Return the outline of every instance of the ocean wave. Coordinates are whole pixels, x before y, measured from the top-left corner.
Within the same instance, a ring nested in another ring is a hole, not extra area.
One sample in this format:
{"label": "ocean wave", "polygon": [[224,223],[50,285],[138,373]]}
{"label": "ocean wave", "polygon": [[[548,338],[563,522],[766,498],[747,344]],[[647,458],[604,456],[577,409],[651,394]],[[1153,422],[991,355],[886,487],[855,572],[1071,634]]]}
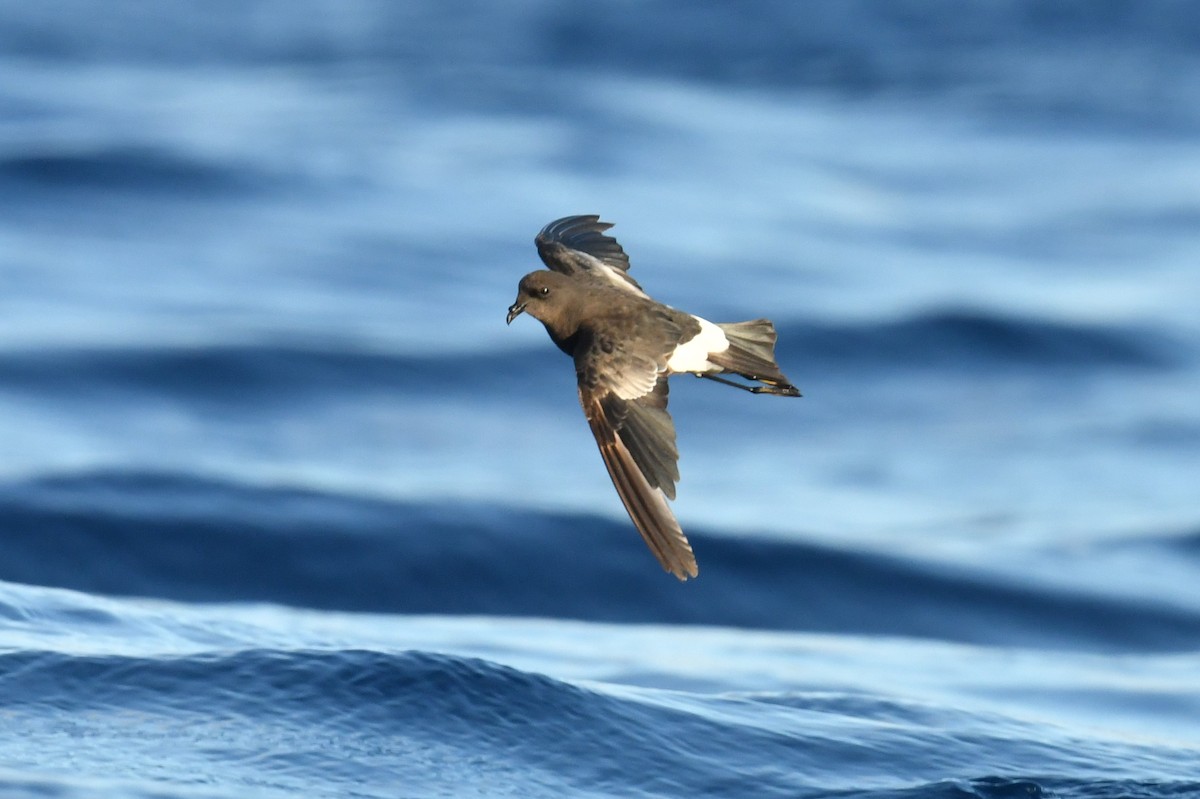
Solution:
{"label": "ocean wave", "polygon": [[[464,391],[476,396],[481,389],[509,389],[536,381],[547,368],[562,371],[566,364],[545,351],[443,352],[427,355],[364,349],[351,344],[200,344],[186,345],[49,348],[0,352],[0,384],[11,389],[65,396],[86,394],[98,390],[120,390],[228,403],[269,396],[291,400],[350,392],[425,393],[432,382],[443,392]],[[820,368],[842,371],[866,365],[889,370],[939,370],[944,376],[973,375],[984,369],[1167,370],[1177,368],[1193,356],[1168,333],[1146,330],[1081,325],[958,310],[918,313],[896,320],[855,323],[780,323],[779,359],[803,369]],[[471,381],[445,381],[448,359],[458,373],[471,375]]]}
{"label": "ocean wave", "polygon": [[802,363],[807,359],[836,366],[868,364],[897,368],[936,368],[971,372],[996,366],[1037,369],[1052,368],[1090,369],[1170,369],[1182,363],[1188,354],[1167,335],[1154,331],[1026,318],[988,312],[949,308],[911,314],[897,319],[847,324],[821,324],[783,323],[778,348],[791,361]]}
{"label": "ocean wave", "polygon": [[97,148],[46,151],[40,147],[31,152],[13,153],[0,158],[0,193],[22,194],[37,188],[59,192],[67,190],[156,196],[166,194],[187,198],[240,195],[278,185],[282,181],[247,164],[223,164],[160,148],[123,145]]}
{"label": "ocean wave", "polygon": [[[1179,783],[1082,780],[1147,762],[1158,750],[1113,752],[1102,739],[1081,741],[1037,725],[981,713],[926,706],[920,712],[876,718],[878,697],[856,696],[852,708],[837,709],[823,693],[776,703],[772,695],[702,694],[579,684],[473,657],[416,651],[254,649],[164,657],[92,656],[30,651],[0,653],[0,703],[10,723],[37,718],[73,729],[73,762],[87,770],[100,755],[144,769],[157,740],[170,740],[161,753],[174,774],[203,775],[213,782],[235,787],[242,778],[273,787],[369,784],[400,779],[415,796],[452,782],[460,793],[473,785],[525,795],[625,796],[645,792],[666,796],[887,796],[992,797],[1074,795],[1061,777],[1010,776],[1035,770],[1073,774],[1081,792],[1099,785],[1146,790],[1145,796],[1165,796],[1187,787]],[[981,777],[929,782],[931,774],[962,773],[965,762]]]}
{"label": "ocean wave", "polygon": [[[703,564],[701,580],[681,585],[659,572],[629,525],[600,518],[458,502],[396,502],[300,489],[260,487],[175,474],[100,472],[8,484],[0,492],[0,579],[103,593],[208,602],[270,601],[299,607],[380,612],[537,616],[599,621],[714,625],[783,630],[834,631],[1103,651],[1181,651],[1200,644],[1200,616],[1180,607],[1095,593],[1023,584],[1018,573],[1002,578],[948,565],[790,541],[689,532]],[[1178,555],[1189,556],[1186,538]]]}
{"label": "ocean wave", "polygon": [[[1039,114],[1054,120],[1097,119],[1194,128],[1198,63],[1192,39],[1181,33],[1196,26],[1196,7],[1176,0],[1058,6],[1048,11],[1018,0],[1004,0],[968,5],[880,0],[795,4],[778,1],[759,4],[754,15],[740,14],[718,4],[648,3],[635,12],[580,15],[550,2],[525,2],[499,12],[483,3],[450,8],[430,3],[341,5],[324,0],[295,3],[261,2],[224,6],[220,15],[205,15],[186,3],[161,3],[151,16],[136,2],[109,3],[100,17],[87,2],[59,3],[53,11],[29,3],[0,6],[0,49],[29,58],[177,65],[365,65],[386,74],[418,75],[440,102],[493,103],[497,95],[535,107],[565,74],[593,72],[710,84],[816,90],[849,97],[896,96],[911,102],[934,98],[1011,117],[1015,107],[1025,120]],[[535,79],[511,80],[514,67],[544,72]],[[569,99],[571,90],[560,83],[553,91]]]}
{"label": "ocean wave", "polygon": [[[355,615],[256,605],[203,606],[125,599],[1,582],[3,646],[0,650],[0,791],[9,796],[39,785],[54,795],[196,795],[242,795],[251,784],[259,795],[393,795],[398,784],[410,795],[631,796],[763,796],[948,797],[1188,795],[1194,736],[1188,711],[1193,655],[1108,657],[841,635],[762,634],[734,629],[615,625],[513,618]],[[1141,724],[1155,734],[1131,737],[1121,732]],[[1090,714],[1072,699],[1088,691]],[[1131,667],[1146,679],[1128,681]]]}
{"label": "ocean wave", "polygon": [[[347,8],[329,0],[304,0],[286,5],[273,0],[245,5],[231,4],[218,17],[205,16],[183,2],[163,2],[149,20],[140,4],[126,0],[109,4],[102,24],[93,24],[90,4],[74,0],[75,14],[10,3],[3,8],[3,41],[9,51],[30,56],[178,62],[326,63],[367,59],[412,61],[439,51],[470,63],[507,57],[568,65],[581,64],[724,82],[835,86],[858,93],[893,86],[936,91],[958,81],[977,82],[994,76],[1005,54],[1025,51],[1044,38],[1072,43],[1081,56],[1098,58],[1101,46],[1155,49],[1190,63],[1195,55],[1185,31],[1199,19],[1194,5],[1176,0],[1153,0],[1135,5],[1109,1],[1040,11],[1019,0],[999,0],[967,6],[911,0],[861,0],[794,5],[783,0],[761,3],[755,15],[736,14],[719,4],[689,4],[668,0],[645,4],[634,14],[600,14],[582,18],[550,2],[526,2],[500,13],[468,14],[432,3],[399,5],[366,3]],[[338,25],[326,24],[334,9],[342,13]],[[1024,74],[1019,63],[1008,64],[1015,77]],[[142,29],[128,27],[130,18],[146,22]]]}
{"label": "ocean wave", "polygon": [[[165,397],[181,403],[249,408],[344,396],[426,394],[433,384],[441,394],[460,392],[475,397],[485,388],[506,390],[538,379],[538,372],[549,362],[520,352],[443,354],[426,356],[381,352],[350,347],[259,344],[201,344],[176,346],[36,349],[0,354],[0,384],[12,391],[54,397],[60,401],[70,397],[123,395]],[[452,358],[455,372],[472,375],[469,381],[446,381],[447,360]]]}

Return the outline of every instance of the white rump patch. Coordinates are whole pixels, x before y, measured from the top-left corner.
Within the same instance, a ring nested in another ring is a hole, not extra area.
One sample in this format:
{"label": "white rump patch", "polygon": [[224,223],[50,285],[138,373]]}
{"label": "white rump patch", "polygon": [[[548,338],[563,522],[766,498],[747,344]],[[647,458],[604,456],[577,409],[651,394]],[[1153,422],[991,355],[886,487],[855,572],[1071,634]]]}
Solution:
{"label": "white rump patch", "polygon": [[723,330],[715,324],[699,317],[693,316],[700,326],[700,332],[693,338],[678,345],[667,361],[667,367],[671,372],[680,373],[714,372],[723,370],[708,361],[708,355],[726,351],[729,347],[729,342]]}

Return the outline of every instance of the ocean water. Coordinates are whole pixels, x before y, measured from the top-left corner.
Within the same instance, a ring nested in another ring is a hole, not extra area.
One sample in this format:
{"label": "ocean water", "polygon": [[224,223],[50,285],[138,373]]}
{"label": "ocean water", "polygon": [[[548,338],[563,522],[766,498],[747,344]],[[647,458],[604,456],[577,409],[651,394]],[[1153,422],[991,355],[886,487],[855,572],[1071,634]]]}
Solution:
{"label": "ocean water", "polygon": [[[782,2],[507,3],[298,0],[0,3],[0,797],[870,797],[874,799],[1200,797],[1200,9],[1187,2]],[[581,212],[611,220],[643,287],[662,301],[720,322],[768,315],[780,327],[779,362],[806,395],[788,402],[676,377],[671,392],[683,472],[675,509],[697,552],[701,577],[683,585],[661,571],[622,512],[576,402],[571,366],[532,319],[502,322],[520,276],[538,266],[531,238],[546,221]]]}

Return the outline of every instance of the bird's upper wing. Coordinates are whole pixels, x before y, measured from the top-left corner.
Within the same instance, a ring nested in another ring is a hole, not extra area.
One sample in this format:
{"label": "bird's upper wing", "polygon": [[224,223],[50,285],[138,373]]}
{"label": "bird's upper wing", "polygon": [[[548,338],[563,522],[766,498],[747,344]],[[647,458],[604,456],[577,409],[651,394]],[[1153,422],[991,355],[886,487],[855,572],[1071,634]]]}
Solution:
{"label": "bird's upper wing", "polygon": [[665,358],[636,357],[621,343],[598,336],[577,349],[575,356],[581,404],[607,469],[621,499],[634,523],[663,568],[682,580],[698,575],[697,565],[690,544],[665,500],[675,498],[675,484],[679,478],[674,425],[666,409],[668,396]]}
{"label": "bird's upper wing", "polygon": [[597,215],[582,215],[561,218],[545,226],[534,239],[540,257],[550,270],[569,275],[584,275],[624,289],[641,296],[646,296],[637,282],[628,274],[629,259],[616,239],[603,233],[614,225],[599,220]]}

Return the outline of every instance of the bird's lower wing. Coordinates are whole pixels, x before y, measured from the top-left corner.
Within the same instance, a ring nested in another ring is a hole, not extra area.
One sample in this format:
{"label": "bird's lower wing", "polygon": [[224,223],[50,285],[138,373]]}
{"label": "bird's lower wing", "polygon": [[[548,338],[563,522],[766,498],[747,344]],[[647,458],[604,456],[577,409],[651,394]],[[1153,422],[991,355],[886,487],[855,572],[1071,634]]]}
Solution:
{"label": "bird's lower wing", "polygon": [[[697,576],[698,568],[690,545],[668,504],[663,488],[652,486],[631,451],[631,447],[639,452],[644,464],[649,453],[658,453],[651,459],[674,468],[673,443],[668,453],[663,450],[655,435],[645,435],[663,424],[653,418],[655,409],[617,399],[611,394],[602,399],[581,391],[580,400],[612,481],[628,513],[645,541],[664,569],[682,580]],[[666,416],[667,431],[674,433]],[[664,483],[673,492],[673,481]],[[657,483],[664,484],[662,477],[655,477]]]}

